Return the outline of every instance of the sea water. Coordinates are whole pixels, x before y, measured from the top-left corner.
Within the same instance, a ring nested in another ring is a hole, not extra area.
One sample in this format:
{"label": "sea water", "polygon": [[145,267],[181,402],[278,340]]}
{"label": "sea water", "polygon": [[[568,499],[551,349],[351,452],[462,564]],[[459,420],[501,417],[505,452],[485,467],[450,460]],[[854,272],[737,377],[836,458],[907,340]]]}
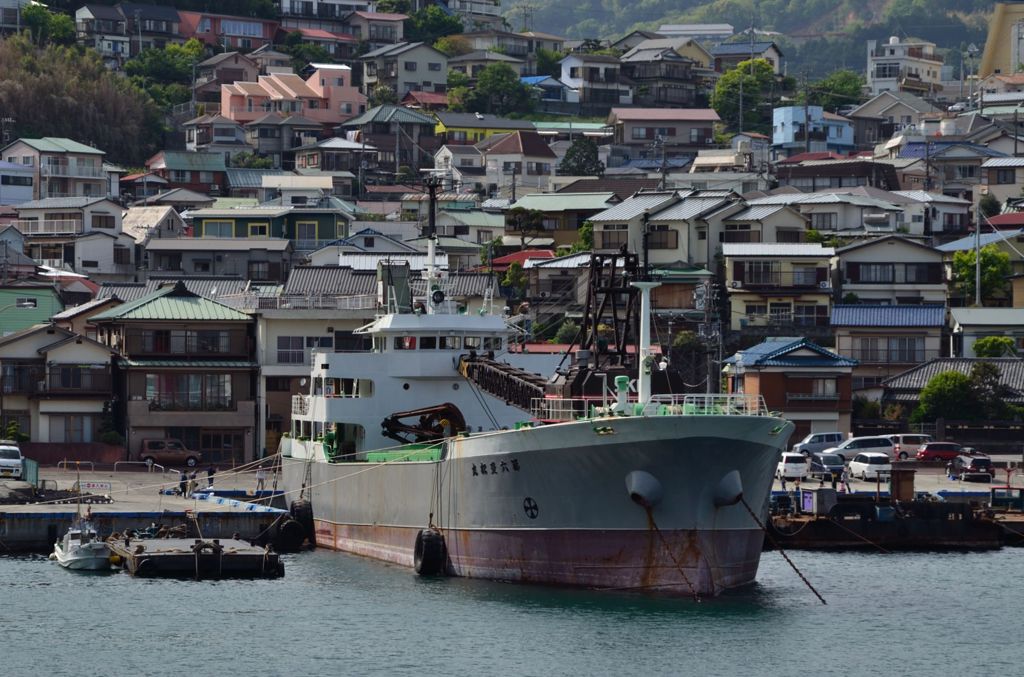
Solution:
{"label": "sea water", "polygon": [[0,642],[0,675],[229,675],[617,675],[1015,675],[1024,672],[1021,576],[1024,571],[1024,550],[1008,549],[991,553],[865,554],[792,552],[791,558],[828,603],[823,605],[777,553],[764,553],[757,584],[704,601],[459,579],[421,579],[408,569],[326,550],[286,556],[286,577],[267,581],[193,581],[134,579],[125,573],[93,575],[66,571],[43,557],[0,557]]}

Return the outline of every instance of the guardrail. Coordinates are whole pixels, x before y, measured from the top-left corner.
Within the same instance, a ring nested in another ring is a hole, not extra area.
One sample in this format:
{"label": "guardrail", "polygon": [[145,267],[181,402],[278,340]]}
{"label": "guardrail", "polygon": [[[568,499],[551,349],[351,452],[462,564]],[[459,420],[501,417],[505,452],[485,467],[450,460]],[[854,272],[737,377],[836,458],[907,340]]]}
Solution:
{"label": "guardrail", "polygon": [[66,459],[61,461],[57,463],[58,468],[63,468],[67,469],[72,463],[76,466],[87,464],[89,465],[91,471],[95,471],[95,463],[92,461],[74,460],[73,462]]}
{"label": "guardrail", "polygon": [[142,461],[120,461],[114,463],[114,472],[118,471],[118,466],[123,465],[142,465],[147,466],[149,472],[153,472],[154,468],[159,468],[165,475],[169,469],[159,464]]}

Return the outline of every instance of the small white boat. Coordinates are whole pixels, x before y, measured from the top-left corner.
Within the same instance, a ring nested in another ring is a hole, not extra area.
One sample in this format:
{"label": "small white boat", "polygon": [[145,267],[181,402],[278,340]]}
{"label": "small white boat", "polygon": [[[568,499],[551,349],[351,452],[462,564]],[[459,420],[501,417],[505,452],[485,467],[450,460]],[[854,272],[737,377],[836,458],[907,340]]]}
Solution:
{"label": "small white boat", "polygon": [[87,571],[101,571],[109,569],[111,552],[107,543],[98,537],[95,527],[90,522],[75,520],[63,538],[56,541],[51,558],[67,569]]}

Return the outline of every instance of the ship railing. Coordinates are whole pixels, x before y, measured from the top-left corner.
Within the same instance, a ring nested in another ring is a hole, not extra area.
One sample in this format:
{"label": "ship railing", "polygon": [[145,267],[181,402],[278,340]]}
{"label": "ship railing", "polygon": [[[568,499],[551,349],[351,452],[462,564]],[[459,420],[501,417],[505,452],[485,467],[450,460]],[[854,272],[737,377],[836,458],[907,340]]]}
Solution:
{"label": "ship railing", "polygon": [[689,394],[685,395],[654,395],[644,405],[631,398],[622,412],[617,411],[615,399],[598,397],[584,398],[533,398],[531,402],[531,414],[535,419],[546,422],[572,421],[604,412],[614,412],[619,415],[642,416],[686,415],[693,416],[766,416],[770,413],[761,395],[733,394]]}
{"label": "ship railing", "polygon": [[571,398],[531,398],[531,415],[538,420],[548,422],[571,421],[588,416],[591,404],[601,405],[601,399]]}
{"label": "ship railing", "polygon": [[771,415],[762,396],[754,394],[691,394],[683,396],[682,409],[682,415],[713,415],[764,416]]}
{"label": "ship railing", "polygon": [[305,395],[292,395],[292,415],[308,415],[309,411],[309,397]]}

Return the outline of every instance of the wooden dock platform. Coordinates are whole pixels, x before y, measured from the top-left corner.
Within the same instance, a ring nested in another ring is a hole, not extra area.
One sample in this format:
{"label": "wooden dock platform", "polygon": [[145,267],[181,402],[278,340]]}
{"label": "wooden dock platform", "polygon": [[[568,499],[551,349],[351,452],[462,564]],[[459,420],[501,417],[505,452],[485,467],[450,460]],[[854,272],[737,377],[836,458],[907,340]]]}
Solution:
{"label": "wooden dock platform", "polygon": [[246,541],[235,539],[158,538],[150,539],[120,539],[108,541],[113,555],[113,559],[135,576],[207,579],[232,578],[276,578],[284,575],[284,565],[277,553],[266,547],[254,546]]}

